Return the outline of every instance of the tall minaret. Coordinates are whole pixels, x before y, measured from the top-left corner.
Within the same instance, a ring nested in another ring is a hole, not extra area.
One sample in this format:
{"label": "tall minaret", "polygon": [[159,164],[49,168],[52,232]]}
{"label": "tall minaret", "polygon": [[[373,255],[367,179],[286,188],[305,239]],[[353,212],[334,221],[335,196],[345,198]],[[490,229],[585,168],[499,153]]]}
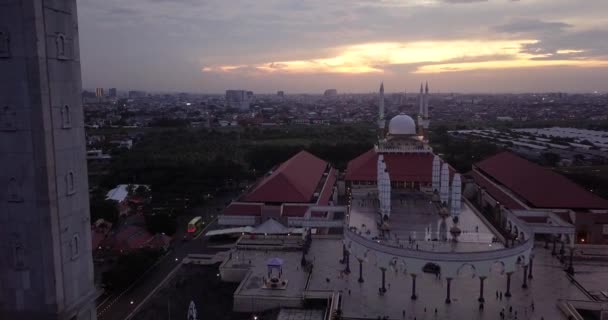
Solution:
{"label": "tall minaret", "polygon": [[425,106],[424,100],[423,85],[421,82],[420,86],[419,103],[419,117],[424,117],[424,104]]}
{"label": "tall minaret", "polygon": [[385,104],[384,92],[384,88],[383,81],[380,86],[379,93],[379,111],[378,126],[380,138],[384,136],[385,122],[385,107],[384,102]]}
{"label": "tall minaret", "polygon": [[423,117],[425,120],[429,118],[428,108],[429,98],[428,92],[429,94],[428,82],[426,82],[425,87],[424,98]]}
{"label": "tall minaret", "polygon": [[0,39],[0,102],[0,142],[0,252],[0,319],[91,320],[96,318],[95,298],[96,290],[94,285],[85,138],[81,89],[81,69],[79,52],[77,6],[77,0],[21,0],[17,1],[2,1],[2,11]]}

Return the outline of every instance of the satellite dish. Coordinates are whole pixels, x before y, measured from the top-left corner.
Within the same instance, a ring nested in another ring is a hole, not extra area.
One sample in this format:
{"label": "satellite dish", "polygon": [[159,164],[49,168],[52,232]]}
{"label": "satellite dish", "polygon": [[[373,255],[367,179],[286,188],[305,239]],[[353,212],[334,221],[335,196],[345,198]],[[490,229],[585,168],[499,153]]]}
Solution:
{"label": "satellite dish", "polygon": [[191,301],[188,309],[187,320],[198,320],[197,316],[197,312],[196,307],[193,301]]}

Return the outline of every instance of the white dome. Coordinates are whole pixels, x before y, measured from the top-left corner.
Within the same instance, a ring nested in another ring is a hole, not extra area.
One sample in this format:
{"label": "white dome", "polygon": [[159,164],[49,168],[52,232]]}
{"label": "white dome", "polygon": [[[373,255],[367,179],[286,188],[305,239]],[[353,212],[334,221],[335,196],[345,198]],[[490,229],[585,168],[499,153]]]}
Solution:
{"label": "white dome", "polygon": [[409,116],[405,114],[399,114],[391,119],[389,123],[389,135],[416,135],[416,125],[413,119]]}

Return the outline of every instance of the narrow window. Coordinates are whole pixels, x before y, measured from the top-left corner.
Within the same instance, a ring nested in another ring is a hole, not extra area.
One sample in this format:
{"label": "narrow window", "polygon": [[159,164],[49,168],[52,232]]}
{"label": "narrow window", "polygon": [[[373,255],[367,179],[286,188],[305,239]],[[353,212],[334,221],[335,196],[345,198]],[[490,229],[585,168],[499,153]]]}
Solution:
{"label": "narrow window", "polygon": [[62,128],[67,129],[71,128],[72,124],[70,109],[68,105],[64,105],[61,109],[62,127]]}
{"label": "narrow window", "polygon": [[16,111],[15,109],[9,106],[3,106],[0,110],[0,131],[15,131],[17,130],[16,121],[17,116]]}
{"label": "narrow window", "polygon": [[78,257],[79,253],[79,236],[76,232],[76,234],[74,234],[72,240],[70,244],[71,256],[72,259],[76,259]]}
{"label": "narrow window", "polygon": [[55,41],[56,41],[56,46],[57,58],[60,59],[67,59],[66,55],[65,46],[65,35],[61,33],[57,33]]}
{"label": "narrow window", "polygon": [[22,202],[23,200],[18,183],[15,177],[11,177],[9,180],[8,185],[8,201],[11,202]]}
{"label": "narrow window", "polygon": [[7,31],[0,31],[0,58],[10,58],[10,39]]}
{"label": "narrow window", "polygon": [[25,249],[23,244],[18,234],[12,234],[10,244],[12,248],[13,268],[17,270],[24,269],[26,267],[25,260]]}
{"label": "narrow window", "polygon": [[67,195],[71,195],[75,193],[75,190],[74,173],[71,171],[70,170],[66,176]]}

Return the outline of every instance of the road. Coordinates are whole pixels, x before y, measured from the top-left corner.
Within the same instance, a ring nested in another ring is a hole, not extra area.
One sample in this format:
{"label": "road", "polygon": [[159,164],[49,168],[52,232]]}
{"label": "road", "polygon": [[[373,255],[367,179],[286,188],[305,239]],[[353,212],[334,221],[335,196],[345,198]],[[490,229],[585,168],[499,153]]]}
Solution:
{"label": "road", "polygon": [[[207,243],[207,238],[203,236],[203,232],[195,239],[188,241],[181,241],[186,228],[186,224],[179,223],[173,246],[171,250],[164,256],[160,258],[156,265],[144,274],[129,287],[122,292],[109,295],[104,295],[97,300],[97,318],[100,320],[122,320],[134,310],[136,306],[148,296],[158,284],[162,282],[180,263],[187,255],[192,253],[205,254],[213,254],[227,249],[208,248]],[[213,217],[217,217],[217,208],[223,207],[223,199],[219,199],[203,210]],[[216,219],[204,231],[210,230],[217,228]]]}

